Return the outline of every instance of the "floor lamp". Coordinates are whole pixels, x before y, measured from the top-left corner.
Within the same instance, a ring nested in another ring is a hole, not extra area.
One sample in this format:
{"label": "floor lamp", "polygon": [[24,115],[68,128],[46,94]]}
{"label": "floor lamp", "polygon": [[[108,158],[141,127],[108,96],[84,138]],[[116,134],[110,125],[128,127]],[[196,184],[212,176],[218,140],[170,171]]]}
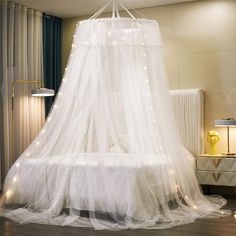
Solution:
{"label": "floor lamp", "polygon": [[52,89],[43,88],[41,83],[39,81],[33,80],[15,80],[12,85],[12,98],[11,121],[11,138],[12,156],[12,162],[13,164],[14,156],[14,105],[15,91],[16,85],[21,84],[33,84],[38,85],[38,88],[33,90],[31,90],[31,95],[37,97],[42,97],[53,96],[55,95],[55,91]]}

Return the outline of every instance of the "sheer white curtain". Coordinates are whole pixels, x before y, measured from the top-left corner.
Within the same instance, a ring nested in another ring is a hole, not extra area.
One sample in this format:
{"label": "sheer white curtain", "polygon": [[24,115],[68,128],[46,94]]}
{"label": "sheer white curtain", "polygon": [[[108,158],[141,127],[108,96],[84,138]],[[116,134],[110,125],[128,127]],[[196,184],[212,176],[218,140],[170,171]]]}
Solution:
{"label": "sheer white curtain", "polygon": [[12,90],[12,85],[15,80],[36,80],[43,83],[43,73],[42,62],[43,58],[42,51],[42,13],[19,4],[6,1],[0,1],[0,32],[1,36],[0,53],[0,81],[1,91],[0,102],[1,116],[0,121],[2,122],[0,127],[1,139],[1,148],[2,170],[3,176],[5,175],[18,156],[24,151],[37,134],[44,122],[44,103],[43,99],[30,97],[30,91],[34,85],[21,84],[17,84],[15,90],[15,99],[14,108],[15,112],[14,127],[14,154],[11,153],[11,116],[12,102],[11,98]]}

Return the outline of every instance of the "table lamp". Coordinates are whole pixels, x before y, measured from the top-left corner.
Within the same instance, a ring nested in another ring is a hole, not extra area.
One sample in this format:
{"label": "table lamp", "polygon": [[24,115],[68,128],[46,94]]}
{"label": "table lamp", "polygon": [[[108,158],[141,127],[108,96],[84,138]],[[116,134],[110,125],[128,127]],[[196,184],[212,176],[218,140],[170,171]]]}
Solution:
{"label": "table lamp", "polygon": [[236,119],[232,118],[225,118],[223,119],[215,120],[215,127],[226,127],[227,129],[227,150],[228,148],[226,155],[235,155],[235,153],[231,153],[230,150],[230,146],[229,141],[230,137],[229,128],[232,127],[236,127]]}

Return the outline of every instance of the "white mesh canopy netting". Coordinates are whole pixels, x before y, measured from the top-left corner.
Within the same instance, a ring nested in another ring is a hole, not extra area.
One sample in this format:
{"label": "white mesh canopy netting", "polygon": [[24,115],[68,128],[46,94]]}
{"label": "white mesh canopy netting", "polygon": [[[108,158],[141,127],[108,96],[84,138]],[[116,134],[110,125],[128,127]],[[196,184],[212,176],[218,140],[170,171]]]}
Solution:
{"label": "white mesh canopy netting", "polygon": [[3,201],[4,205],[3,216],[20,223],[37,223],[91,227],[98,229],[157,228],[166,228],[188,223],[203,217],[219,217],[230,213],[219,209],[227,202],[219,197],[204,197],[194,174],[194,159],[184,147],[180,139],[176,125],[166,79],[161,51],[161,43],[158,23],[152,20],[125,18],[87,19],[78,25],[75,32],[71,53],[60,90],[53,107],[41,132],[11,168],[5,180]]}

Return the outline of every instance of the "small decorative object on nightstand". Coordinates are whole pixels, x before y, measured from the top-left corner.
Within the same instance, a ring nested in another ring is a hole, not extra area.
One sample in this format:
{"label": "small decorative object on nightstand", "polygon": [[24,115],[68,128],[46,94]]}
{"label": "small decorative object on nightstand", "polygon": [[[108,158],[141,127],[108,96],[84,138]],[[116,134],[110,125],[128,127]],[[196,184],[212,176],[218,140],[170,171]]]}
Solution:
{"label": "small decorative object on nightstand", "polygon": [[202,154],[197,157],[196,162],[196,173],[200,184],[205,185],[214,185],[231,186],[236,187],[236,155],[226,156],[228,155],[220,155],[222,154],[216,155]]}
{"label": "small decorative object on nightstand", "polygon": [[212,130],[208,132],[207,135],[207,140],[210,145],[210,147],[209,154],[214,155],[218,154],[217,146],[217,142],[218,143],[220,139],[219,134],[217,131],[213,130]]}

